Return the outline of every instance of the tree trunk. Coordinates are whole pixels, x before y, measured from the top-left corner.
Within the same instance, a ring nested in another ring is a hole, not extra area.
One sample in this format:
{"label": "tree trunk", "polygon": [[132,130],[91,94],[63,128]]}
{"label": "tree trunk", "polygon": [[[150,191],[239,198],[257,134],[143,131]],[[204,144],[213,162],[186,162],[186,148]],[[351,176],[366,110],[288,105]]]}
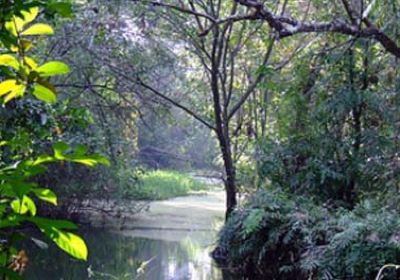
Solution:
{"label": "tree trunk", "polygon": [[236,184],[235,179],[236,181],[235,167],[232,158],[231,148],[229,140],[224,138],[226,137],[218,135],[219,143],[224,163],[225,175],[224,183],[226,195],[226,212],[225,219],[227,220],[237,204],[236,193]]}
{"label": "tree trunk", "polygon": [[237,204],[236,195],[235,172],[235,168],[232,156],[229,128],[229,120],[226,106],[221,107],[221,98],[219,80],[219,67],[221,59],[221,53],[217,51],[224,47],[220,39],[220,33],[218,27],[216,27],[213,32],[213,48],[211,56],[211,88],[215,118],[215,130],[219,143],[224,164],[225,174],[226,176],[224,180],[226,196],[226,213],[225,218],[227,220]]}

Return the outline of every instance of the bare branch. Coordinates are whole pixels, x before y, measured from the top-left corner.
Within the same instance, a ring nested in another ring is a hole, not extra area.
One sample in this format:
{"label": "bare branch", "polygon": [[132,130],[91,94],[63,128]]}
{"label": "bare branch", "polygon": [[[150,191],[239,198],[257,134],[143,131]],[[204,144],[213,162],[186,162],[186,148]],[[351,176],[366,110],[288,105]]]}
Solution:
{"label": "bare branch", "polygon": [[[211,16],[210,15],[198,12],[197,11],[192,9],[188,9],[182,6],[171,5],[171,4],[161,2],[157,1],[148,1],[144,0],[146,1],[140,1],[155,6],[163,7],[181,12],[186,14],[195,15],[195,16],[207,19],[213,22],[217,21],[216,20],[216,19]],[[135,2],[140,2],[137,0],[132,0]]]}

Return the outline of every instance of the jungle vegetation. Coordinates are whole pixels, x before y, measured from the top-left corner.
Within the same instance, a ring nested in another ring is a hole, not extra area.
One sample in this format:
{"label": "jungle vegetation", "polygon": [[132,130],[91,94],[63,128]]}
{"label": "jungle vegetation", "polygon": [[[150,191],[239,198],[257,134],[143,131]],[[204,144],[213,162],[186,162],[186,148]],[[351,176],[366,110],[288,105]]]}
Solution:
{"label": "jungle vegetation", "polygon": [[[184,174],[194,170],[212,171],[222,178],[226,195],[226,221],[212,256],[221,266],[242,277],[253,279],[373,279],[384,264],[400,262],[399,176],[400,172],[400,80],[398,62],[400,55],[400,0],[305,0],[140,0],[42,1],[0,0],[0,7],[0,197],[0,272],[5,279],[18,278],[26,266],[26,252],[15,244],[21,238],[31,238],[23,230],[33,225],[62,249],[78,259],[85,259],[88,252],[83,240],[74,231],[77,227],[65,218],[75,219],[63,206],[72,204],[81,199],[161,199],[207,188]],[[387,271],[384,279],[397,279],[399,272]],[[47,207],[45,203],[57,205],[58,200],[61,207]]]}

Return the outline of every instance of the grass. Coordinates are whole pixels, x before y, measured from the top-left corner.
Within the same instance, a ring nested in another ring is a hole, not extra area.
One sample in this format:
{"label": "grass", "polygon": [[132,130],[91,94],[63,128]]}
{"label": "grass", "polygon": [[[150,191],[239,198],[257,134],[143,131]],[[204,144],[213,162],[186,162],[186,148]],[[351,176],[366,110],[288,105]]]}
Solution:
{"label": "grass", "polygon": [[177,171],[164,170],[148,171],[139,178],[139,182],[134,189],[132,194],[136,199],[151,200],[161,200],[181,196],[187,195],[194,191],[199,191],[208,189],[207,185],[194,179],[189,175],[177,172]]}

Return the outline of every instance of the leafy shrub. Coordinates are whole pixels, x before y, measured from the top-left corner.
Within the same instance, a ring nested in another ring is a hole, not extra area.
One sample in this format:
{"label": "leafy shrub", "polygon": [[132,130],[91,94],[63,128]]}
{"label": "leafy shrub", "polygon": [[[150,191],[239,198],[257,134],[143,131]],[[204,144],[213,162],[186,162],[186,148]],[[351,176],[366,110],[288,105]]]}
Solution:
{"label": "leafy shrub", "polygon": [[[53,162],[72,162],[92,166],[99,164],[108,164],[108,160],[99,155],[88,155],[85,147],[79,145],[74,149],[62,142],[54,143],[52,154],[31,151],[36,147],[32,138],[33,133],[40,138],[48,138],[52,134],[47,132],[50,126],[41,128],[35,117],[40,116],[42,125],[46,124],[44,112],[50,110],[50,104],[56,103],[57,95],[56,90],[49,80],[50,77],[67,74],[70,70],[68,65],[60,61],[48,61],[39,65],[30,49],[36,45],[36,38],[43,35],[53,35],[53,27],[44,23],[35,23],[40,11],[39,6],[47,3],[24,1],[11,1],[0,8],[0,23],[1,27],[0,40],[0,102],[2,106],[2,113],[10,116],[4,127],[0,127],[0,186],[0,278],[5,279],[20,279],[19,274],[23,273],[27,265],[28,259],[26,251],[17,249],[16,241],[24,237],[31,237],[23,234],[21,228],[29,224],[34,226],[66,252],[77,259],[86,260],[88,252],[84,241],[72,231],[78,228],[70,221],[50,219],[41,216],[37,209],[38,202],[47,203],[57,205],[57,196],[51,189],[41,187],[33,181],[34,177],[47,171],[46,164]],[[25,113],[22,119],[29,119],[29,113],[31,118],[28,122],[17,122],[12,116],[19,117],[18,111]],[[38,100],[48,105],[39,106]],[[23,96],[26,102],[19,102]],[[44,242],[36,240],[39,244]]]}
{"label": "leafy shrub", "polygon": [[[387,263],[395,263],[400,261],[400,223],[397,212],[394,208],[380,207],[384,204],[366,200],[361,203],[352,211],[341,209],[335,210],[316,205],[310,200],[302,197],[294,198],[280,191],[273,192],[261,191],[249,199],[245,207],[237,210],[221,231],[218,246],[213,253],[214,258],[221,264],[240,274],[256,279],[372,279],[376,274],[381,266]],[[396,279],[394,275],[387,274],[387,279]]]}

